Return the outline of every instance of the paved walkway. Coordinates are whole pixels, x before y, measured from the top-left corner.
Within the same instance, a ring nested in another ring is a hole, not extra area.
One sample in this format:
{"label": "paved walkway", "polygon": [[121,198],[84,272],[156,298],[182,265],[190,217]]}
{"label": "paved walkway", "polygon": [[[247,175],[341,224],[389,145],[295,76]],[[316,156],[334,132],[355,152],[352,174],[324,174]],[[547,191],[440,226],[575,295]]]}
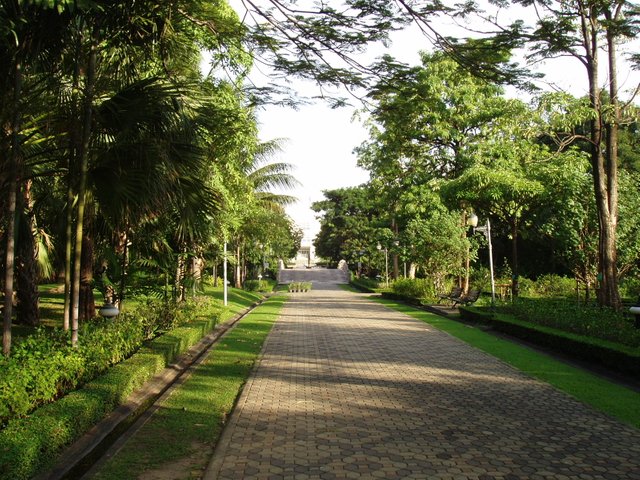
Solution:
{"label": "paved walkway", "polygon": [[366,296],[328,287],[325,291],[315,286],[313,292],[291,296],[265,345],[262,360],[246,386],[206,474],[206,479],[352,478],[489,479],[640,479],[640,431],[623,425],[540,382],[523,375],[507,365],[427,325],[366,300]]}

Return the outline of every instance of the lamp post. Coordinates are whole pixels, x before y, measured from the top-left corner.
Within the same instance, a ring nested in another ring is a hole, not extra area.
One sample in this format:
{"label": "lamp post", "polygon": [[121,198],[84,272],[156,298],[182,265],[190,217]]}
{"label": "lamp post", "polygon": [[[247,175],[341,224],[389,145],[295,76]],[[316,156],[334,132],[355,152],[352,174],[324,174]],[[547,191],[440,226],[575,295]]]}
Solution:
{"label": "lamp post", "polygon": [[495,283],[494,278],[493,257],[492,248],[491,233],[490,222],[487,218],[486,225],[481,227],[477,227],[478,221],[478,216],[472,213],[467,220],[467,225],[471,226],[475,232],[479,232],[484,234],[488,241],[490,270],[491,286],[492,299],[491,303],[493,307],[495,304]]}
{"label": "lamp post", "polygon": [[[384,247],[385,259],[385,287],[388,289],[389,285],[388,278],[389,280],[388,271],[388,251],[387,247]],[[378,243],[376,248],[380,251],[383,249],[382,245]]]}
{"label": "lamp post", "polygon": [[259,274],[259,279],[262,279],[264,276],[265,270],[266,256],[265,258],[266,252],[265,245],[261,243],[258,246],[260,249],[262,253],[262,265]]}

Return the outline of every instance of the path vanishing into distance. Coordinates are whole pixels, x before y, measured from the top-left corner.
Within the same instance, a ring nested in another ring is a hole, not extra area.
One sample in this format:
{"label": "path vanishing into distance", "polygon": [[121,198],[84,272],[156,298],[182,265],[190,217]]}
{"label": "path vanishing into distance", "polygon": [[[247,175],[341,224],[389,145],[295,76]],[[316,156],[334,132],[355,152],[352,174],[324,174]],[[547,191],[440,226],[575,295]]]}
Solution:
{"label": "path vanishing into distance", "polygon": [[292,295],[267,340],[261,358],[244,389],[205,475],[205,479],[317,479],[352,478],[484,479],[640,479],[640,432],[592,409],[548,385],[523,374],[508,365],[428,325],[367,299],[367,295],[345,291],[335,284],[314,284],[312,292]]}

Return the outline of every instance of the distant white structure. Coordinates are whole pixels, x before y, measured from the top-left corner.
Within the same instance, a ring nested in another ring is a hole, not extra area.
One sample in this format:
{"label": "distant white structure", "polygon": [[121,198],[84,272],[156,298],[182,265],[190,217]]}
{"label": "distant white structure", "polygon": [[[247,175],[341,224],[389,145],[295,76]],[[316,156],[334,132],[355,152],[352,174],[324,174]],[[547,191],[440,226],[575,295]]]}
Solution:
{"label": "distant white structure", "polygon": [[315,266],[315,248],[311,245],[305,246],[301,245],[294,259],[288,264],[294,268],[311,268]]}
{"label": "distant white structure", "polygon": [[311,230],[310,225],[306,224],[301,227],[303,232],[303,237],[301,241],[301,245],[295,257],[288,262],[287,261],[287,266],[291,268],[312,268],[316,266],[315,248],[313,245],[313,239],[311,236]]}

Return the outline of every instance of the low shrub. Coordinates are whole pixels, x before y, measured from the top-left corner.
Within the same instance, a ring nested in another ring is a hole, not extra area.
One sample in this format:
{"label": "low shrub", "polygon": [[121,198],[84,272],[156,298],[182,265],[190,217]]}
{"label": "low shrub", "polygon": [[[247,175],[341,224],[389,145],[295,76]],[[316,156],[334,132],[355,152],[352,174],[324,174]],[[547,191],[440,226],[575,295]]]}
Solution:
{"label": "low shrub", "polygon": [[561,299],[538,299],[519,297],[511,305],[503,307],[518,319],[590,337],[614,342],[633,347],[640,347],[640,330],[634,328],[633,319],[626,317],[621,313],[609,309],[580,304],[574,301]]}
{"label": "low shrub", "polygon": [[244,283],[243,288],[245,291],[256,292],[271,292],[275,286],[275,282],[270,280],[262,279],[260,280],[246,280]]}
{"label": "low shrub", "polygon": [[124,401],[131,393],[149,380],[177,357],[214,328],[218,321],[221,309],[215,309],[219,315],[211,315],[208,309],[204,319],[200,316],[187,324],[157,338],[138,350],[136,354],[109,369],[105,374],[91,381],[79,389],[54,402],[40,407],[27,417],[11,419],[0,433],[0,480],[16,480],[27,479],[52,466],[60,452]]}
{"label": "low shrub", "polygon": [[293,282],[289,284],[288,289],[289,292],[305,292],[311,290],[312,286],[312,282]]}
{"label": "low shrub", "polygon": [[379,288],[379,282],[375,279],[364,277],[356,278],[358,277],[352,277],[351,282],[349,282],[357,288],[367,291],[373,291]]}
{"label": "low shrub", "polygon": [[576,279],[553,274],[539,276],[535,281],[526,281],[520,280],[519,285],[521,294],[532,297],[556,298],[558,297],[571,298],[575,298],[576,294]]}
{"label": "low shrub", "polygon": [[427,279],[414,279],[402,278],[394,281],[392,285],[392,290],[394,294],[405,297],[422,300],[434,301],[437,297],[433,283]]}
{"label": "low shrub", "polygon": [[620,295],[624,298],[635,303],[640,297],[640,277],[628,276],[622,279],[620,283]]}
{"label": "low shrub", "polygon": [[79,347],[71,347],[69,331],[40,329],[34,334],[19,340],[14,346],[11,357],[0,357],[0,429],[12,418],[25,416],[41,405],[53,401],[94,378],[113,365],[129,357],[142,346],[143,342],[195,319],[198,314],[217,318],[221,310],[209,299],[191,299],[178,305],[158,300],[148,301],[134,311],[121,313],[116,320],[95,319],[82,325],[79,331]]}

